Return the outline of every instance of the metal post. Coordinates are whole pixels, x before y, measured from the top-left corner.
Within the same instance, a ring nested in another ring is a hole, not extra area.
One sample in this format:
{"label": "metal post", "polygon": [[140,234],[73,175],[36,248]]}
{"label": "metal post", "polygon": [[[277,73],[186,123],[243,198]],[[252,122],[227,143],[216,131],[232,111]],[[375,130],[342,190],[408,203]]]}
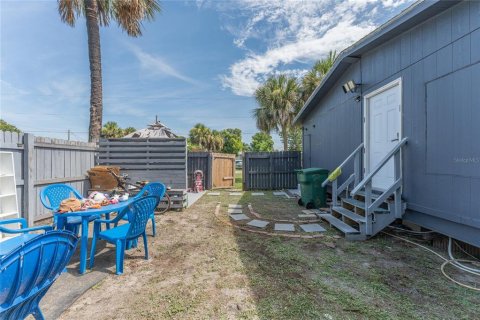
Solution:
{"label": "metal post", "polygon": [[23,191],[24,212],[23,213],[24,218],[28,221],[28,226],[33,226],[34,222],[34,217],[35,211],[34,204],[35,206],[34,200],[36,196],[34,188],[34,146],[34,134],[25,133],[24,136],[23,171],[24,186]]}
{"label": "metal post", "polygon": [[397,218],[401,218],[403,214],[402,210],[401,199],[402,187],[403,183],[403,179],[401,171],[400,160],[401,159],[400,150],[398,150],[396,154],[395,152],[394,159],[394,180],[396,181],[401,178],[401,183],[400,187],[396,189],[394,195],[395,217]]}
{"label": "metal post", "polygon": [[372,233],[372,218],[370,210],[371,203],[372,187],[372,180],[370,180],[366,183],[365,188],[365,216],[366,220],[365,227],[365,234],[367,235],[371,235]]}
{"label": "metal post", "polygon": [[361,173],[360,152],[358,152],[355,154],[354,163],[354,175],[355,173],[354,187],[358,185],[360,183],[361,177]]}
{"label": "metal post", "polygon": [[338,194],[337,195],[338,187],[338,181],[336,178],[332,183],[332,206],[337,206],[337,202]]}

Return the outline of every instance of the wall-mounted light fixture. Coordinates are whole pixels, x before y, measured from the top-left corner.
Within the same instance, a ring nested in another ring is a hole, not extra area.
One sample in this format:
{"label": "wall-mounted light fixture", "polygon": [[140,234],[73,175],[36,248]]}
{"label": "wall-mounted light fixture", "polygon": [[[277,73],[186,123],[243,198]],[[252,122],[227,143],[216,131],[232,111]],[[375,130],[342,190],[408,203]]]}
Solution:
{"label": "wall-mounted light fixture", "polygon": [[358,86],[362,85],[359,82],[358,84],[353,81],[354,80],[348,80],[342,87],[342,88],[345,94],[350,92],[353,93],[357,91]]}

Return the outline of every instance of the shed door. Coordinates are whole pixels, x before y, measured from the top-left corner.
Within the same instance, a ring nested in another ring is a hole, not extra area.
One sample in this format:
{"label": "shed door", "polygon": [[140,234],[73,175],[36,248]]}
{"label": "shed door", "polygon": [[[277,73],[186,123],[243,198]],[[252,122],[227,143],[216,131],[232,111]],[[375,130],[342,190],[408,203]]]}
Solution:
{"label": "shed door", "polygon": [[[365,122],[366,152],[365,171],[367,175],[394,147],[400,139],[401,135],[401,80],[399,79],[391,83],[366,96],[366,117]],[[382,191],[388,189],[394,182],[394,167],[392,158],[374,177],[372,181],[373,188]]]}

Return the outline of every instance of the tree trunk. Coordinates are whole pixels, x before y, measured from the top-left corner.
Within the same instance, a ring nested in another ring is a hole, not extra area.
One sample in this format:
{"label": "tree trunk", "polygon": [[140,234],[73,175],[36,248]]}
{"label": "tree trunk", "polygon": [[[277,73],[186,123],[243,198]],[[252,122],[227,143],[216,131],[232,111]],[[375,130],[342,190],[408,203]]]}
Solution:
{"label": "tree trunk", "polygon": [[102,126],[102,114],[103,110],[102,101],[102,84],[101,61],[101,57],[100,40],[97,7],[97,0],[85,0],[86,6],[86,21],[88,40],[88,45],[90,68],[91,85],[90,108],[89,139],[90,142],[96,142],[99,140]]}
{"label": "tree trunk", "polygon": [[284,151],[288,151],[288,131],[286,126],[282,127],[282,132],[281,132],[283,143],[283,147]]}

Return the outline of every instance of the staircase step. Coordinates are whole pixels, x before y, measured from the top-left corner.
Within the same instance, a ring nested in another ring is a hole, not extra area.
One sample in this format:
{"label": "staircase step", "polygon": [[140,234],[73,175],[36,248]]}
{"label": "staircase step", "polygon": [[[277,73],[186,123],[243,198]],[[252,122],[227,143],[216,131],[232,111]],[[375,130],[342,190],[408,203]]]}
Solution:
{"label": "staircase step", "polygon": [[[371,197],[374,201],[375,200],[380,197],[380,194],[378,194],[373,192],[371,193]],[[365,197],[365,192],[364,190],[360,190],[356,195],[361,195],[359,196]]]}
{"label": "staircase step", "polygon": [[[341,198],[342,202],[344,202],[351,205],[359,208],[365,210],[365,202],[351,198]],[[390,212],[386,209],[382,208],[379,208],[375,209],[376,214],[377,213],[388,213]]]}
{"label": "staircase step", "polygon": [[365,223],[365,218],[345,208],[337,206],[333,206],[335,207],[332,207],[332,211],[334,211],[354,221],[358,223]]}
{"label": "staircase step", "polygon": [[359,234],[360,232],[342,221],[336,218],[330,214],[318,214],[318,216],[325,220],[335,227],[341,231],[346,234]]}

